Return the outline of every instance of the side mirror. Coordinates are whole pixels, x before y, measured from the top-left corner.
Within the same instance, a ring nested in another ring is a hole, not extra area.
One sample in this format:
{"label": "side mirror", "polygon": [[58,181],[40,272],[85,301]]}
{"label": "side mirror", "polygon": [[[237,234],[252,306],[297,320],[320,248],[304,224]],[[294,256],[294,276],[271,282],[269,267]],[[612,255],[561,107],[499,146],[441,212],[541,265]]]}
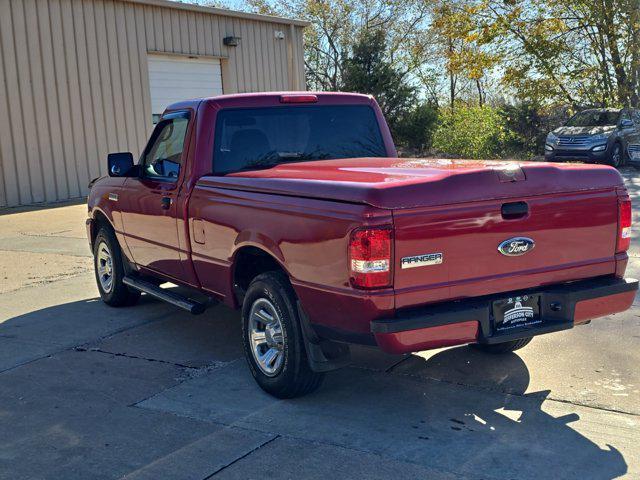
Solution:
{"label": "side mirror", "polygon": [[628,119],[623,119],[620,124],[621,128],[629,128],[634,127],[634,123],[632,120]]}
{"label": "side mirror", "polygon": [[122,152],[118,153],[114,153],[108,154],[108,172],[110,177],[124,177],[131,176],[131,172],[133,171],[134,164],[133,155],[129,152]]}

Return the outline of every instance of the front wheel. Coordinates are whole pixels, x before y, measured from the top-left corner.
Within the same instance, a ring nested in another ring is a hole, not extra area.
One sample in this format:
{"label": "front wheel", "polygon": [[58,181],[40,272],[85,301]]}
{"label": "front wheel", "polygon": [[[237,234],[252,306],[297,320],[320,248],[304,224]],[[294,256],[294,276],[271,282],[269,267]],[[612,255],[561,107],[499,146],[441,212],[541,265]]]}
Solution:
{"label": "front wheel", "polygon": [[613,146],[609,155],[608,163],[612,166],[616,168],[621,167],[624,162],[623,151],[622,146],[619,142],[615,142]]}
{"label": "front wheel", "polygon": [[278,398],[293,398],[313,392],[321,385],[323,374],[313,371],[308,362],[304,340],[297,312],[295,294],[285,275],[278,272],[267,272],[256,277],[251,283],[244,298],[242,310],[243,340],[245,355],[253,377],[263,390]]}
{"label": "front wheel", "polygon": [[96,279],[99,292],[102,299],[106,304],[117,307],[132,305],[136,303],[140,297],[141,292],[130,288],[123,283],[125,274],[122,256],[119,245],[114,234],[110,229],[102,228],[97,235],[94,244],[94,266]]}
{"label": "front wheel", "polygon": [[478,349],[487,353],[496,354],[500,354],[509,353],[517,350],[522,348],[530,343],[533,337],[528,337],[521,339],[505,342],[493,344],[473,344],[474,347]]}

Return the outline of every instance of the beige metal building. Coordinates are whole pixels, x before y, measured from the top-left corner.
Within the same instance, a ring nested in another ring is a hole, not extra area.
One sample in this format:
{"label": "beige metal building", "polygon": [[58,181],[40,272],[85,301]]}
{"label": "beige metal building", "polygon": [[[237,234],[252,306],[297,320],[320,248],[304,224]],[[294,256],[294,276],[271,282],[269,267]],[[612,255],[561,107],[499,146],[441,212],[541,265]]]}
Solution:
{"label": "beige metal building", "polygon": [[153,118],[171,102],[182,99],[236,92],[294,90],[304,90],[303,33],[305,22],[177,3],[164,0],[0,0],[0,207],[57,201],[86,195],[89,180],[106,172],[106,153],[114,151],[133,151],[135,156],[141,151],[153,126]]}

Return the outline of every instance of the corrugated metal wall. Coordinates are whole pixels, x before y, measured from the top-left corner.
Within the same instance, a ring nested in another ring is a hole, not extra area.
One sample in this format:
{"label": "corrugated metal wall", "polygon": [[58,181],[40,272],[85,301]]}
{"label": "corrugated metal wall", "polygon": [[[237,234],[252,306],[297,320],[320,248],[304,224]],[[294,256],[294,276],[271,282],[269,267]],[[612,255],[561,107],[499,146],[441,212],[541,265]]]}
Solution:
{"label": "corrugated metal wall", "polygon": [[[166,1],[158,0],[0,0],[0,206],[22,205],[68,199],[85,195],[90,180],[106,172],[106,153],[115,151],[141,152],[152,126],[147,59],[147,51],[222,57],[223,85],[225,93],[304,89],[304,71],[302,53],[302,26],[285,23],[207,13],[202,9],[180,6],[168,9]],[[228,35],[241,37],[239,47],[226,47],[221,40]],[[275,39],[275,30],[284,31],[285,40]]]}

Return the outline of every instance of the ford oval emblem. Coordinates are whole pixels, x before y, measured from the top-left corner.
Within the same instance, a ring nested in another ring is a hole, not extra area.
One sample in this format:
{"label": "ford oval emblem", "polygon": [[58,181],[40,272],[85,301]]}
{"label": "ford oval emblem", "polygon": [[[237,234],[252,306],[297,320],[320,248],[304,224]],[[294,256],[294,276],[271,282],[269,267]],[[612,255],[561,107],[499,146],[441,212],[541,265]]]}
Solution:
{"label": "ford oval emblem", "polygon": [[506,240],[501,243],[498,247],[498,251],[502,254],[506,256],[518,256],[523,255],[533,249],[536,243],[531,239],[526,237],[515,237]]}

